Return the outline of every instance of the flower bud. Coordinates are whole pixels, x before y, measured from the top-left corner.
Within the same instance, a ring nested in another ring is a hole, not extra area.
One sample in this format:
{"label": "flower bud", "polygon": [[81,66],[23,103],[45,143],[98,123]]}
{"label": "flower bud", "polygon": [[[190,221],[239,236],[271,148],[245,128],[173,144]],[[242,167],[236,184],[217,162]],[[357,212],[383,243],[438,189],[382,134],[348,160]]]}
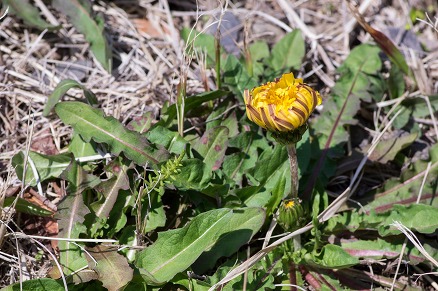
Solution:
{"label": "flower bud", "polygon": [[305,221],[305,215],[304,210],[301,204],[301,200],[297,198],[283,200],[280,206],[279,210],[279,214],[277,218],[278,223],[285,231],[292,232],[301,227]]}

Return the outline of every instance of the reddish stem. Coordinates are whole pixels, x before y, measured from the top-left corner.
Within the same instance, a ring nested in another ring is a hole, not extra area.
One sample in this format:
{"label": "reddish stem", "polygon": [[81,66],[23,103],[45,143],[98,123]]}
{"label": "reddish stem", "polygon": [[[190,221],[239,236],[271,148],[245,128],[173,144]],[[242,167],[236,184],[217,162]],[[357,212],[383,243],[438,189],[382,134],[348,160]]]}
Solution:
{"label": "reddish stem", "polygon": [[295,264],[292,260],[290,263],[289,274],[289,280],[291,285],[290,290],[293,291],[297,291],[296,285],[297,286],[296,268]]}

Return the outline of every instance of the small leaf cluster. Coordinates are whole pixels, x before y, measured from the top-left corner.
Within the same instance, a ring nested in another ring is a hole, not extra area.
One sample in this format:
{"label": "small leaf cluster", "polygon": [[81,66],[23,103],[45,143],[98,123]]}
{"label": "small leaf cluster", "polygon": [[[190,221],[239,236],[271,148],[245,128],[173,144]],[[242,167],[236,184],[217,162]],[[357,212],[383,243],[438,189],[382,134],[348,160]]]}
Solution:
{"label": "small leaf cluster", "polygon": [[181,167],[183,166],[181,162],[184,156],[184,152],[180,155],[166,161],[163,165],[161,165],[159,170],[154,170],[155,175],[149,175],[148,177],[149,179],[146,184],[148,189],[152,189],[156,187],[161,188],[166,184],[170,184],[177,179],[176,176],[181,173]]}

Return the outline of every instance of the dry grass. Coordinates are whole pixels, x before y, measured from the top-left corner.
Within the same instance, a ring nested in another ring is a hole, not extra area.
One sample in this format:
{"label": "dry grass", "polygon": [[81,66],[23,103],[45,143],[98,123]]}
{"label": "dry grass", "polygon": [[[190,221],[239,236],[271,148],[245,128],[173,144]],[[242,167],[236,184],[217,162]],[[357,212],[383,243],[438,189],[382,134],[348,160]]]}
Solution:
{"label": "dry grass", "polygon": [[[97,1],[94,9],[105,14],[107,33],[116,60],[112,74],[107,73],[96,61],[89,52],[89,47],[83,36],[74,29],[63,16],[44,6],[43,1],[35,1],[43,12],[45,18],[54,24],[62,24],[63,28],[56,33],[31,29],[13,16],[7,14],[0,23],[0,197],[26,193],[27,187],[21,184],[10,165],[11,158],[19,151],[28,147],[46,153],[62,152],[70,137],[71,131],[57,119],[43,117],[42,112],[49,95],[61,79],[71,78],[79,81],[96,94],[105,113],[125,122],[150,110],[157,116],[164,102],[174,102],[182,59],[184,45],[178,34],[179,29],[196,25],[198,30],[207,30],[211,23],[217,21],[220,9],[216,1],[199,1],[198,10],[195,1],[177,1],[120,0],[116,1]],[[286,0],[258,1],[231,1],[227,9],[239,18],[240,24],[233,28],[238,31],[238,39],[231,39],[242,52],[243,46],[243,27],[247,29],[250,41],[263,40],[272,45],[293,28],[301,28],[308,46],[304,65],[298,74],[319,85],[323,94],[327,94],[336,81],[336,69],[348,55],[351,47],[358,43],[371,41],[370,37],[359,28],[350,14],[345,2],[333,1],[297,1],[293,4]],[[363,1],[360,10],[374,28],[387,32],[392,28],[410,26],[415,35],[407,41],[401,34],[395,34],[395,38],[402,41],[401,46],[419,81],[419,89],[423,95],[438,94],[438,34],[437,23],[438,7],[435,0],[419,0],[409,3],[402,1],[392,1],[391,5],[385,5],[386,1]],[[0,238],[3,242],[0,253],[0,287],[19,280],[44,276],[49,269],[48,252],[42,251],[42,260],[35,260],[36,255],[42,250],[28,239],[16,239],[11,234],[15,231],[32,231],[37,234],[48,235],[44,231],[46,221],[30,219],[4,210],[0,227]],[[187,79],[188,95],[205,91],[201,76],[202,64],[195,59],[189,68]],[[429,18],[412,24],[408,14],[413,7],[422,10],[430,6],[434,12],[428,14]],[[48,194],[49,201],[59,199],[52,189],[44,189]],[[418,47],[419,42],[430,52],[419,52],[406,46]],[[432,143],[437,140],[436,129],[426,134]],[[81,91],[71,90],[68,98],[81,98]],[[430,119],[420,121],[426,124],[436,124],[435,120]],[[214,72],[207,70],[206,77],[214,79]]]}

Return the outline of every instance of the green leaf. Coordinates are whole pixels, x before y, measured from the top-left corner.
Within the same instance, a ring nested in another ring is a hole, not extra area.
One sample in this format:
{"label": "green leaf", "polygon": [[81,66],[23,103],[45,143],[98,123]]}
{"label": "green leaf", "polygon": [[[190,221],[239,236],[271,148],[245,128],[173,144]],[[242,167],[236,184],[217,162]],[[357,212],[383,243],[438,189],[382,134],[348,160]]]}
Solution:
{"label": "green leaf", "polygon": [[128,123],[127,128],[130,130],[135,131],[141,133],[147,132],[150,128],[152,124],[152,120],[153,122],[155,120],[153,112],[150,111],[146,112],[141,116],[137,116],[135,117]]}
{"label": "green leaf", "polygon": [[[107,289],[102,286],[102,282],[97,280],[97,273],[91,270],[89,272],[90,277],[94,278],[92,279],[87,281],[75,283],[74,285],[69,283],[68,287],[68,291],[108,291],[108,289]],[[137,290],[135,291],[139,291],[141,290]]]}
{"label": "green leaf", "polygon": [[161,145],[165,148],[171,153],[180,154],[184,151],[188,142],[176,132],[170,130],[160,125],[157,125],[150,129],[146,134],[146,136],[150,142],[154,144]]}
{"label": "green leaf", "polygon": [[217,209],[200,214],[194,218],[184,227],[180,229],[171,230],[164,232],[158,234],[158,238],[155,243],[138,254],[135,263],[144,279],[150,284],[158,285],[166,282],[173,278],[176,274],[185,270],[205,251],[210,249],[217,241],[222,236],[234,230],[242,234],[246,233],[244,232],[239,224],[235,224],[234,221],[239,210],[234,211],[229,209]]}
{"label": "green leaf", "polygon": [[[208,186],[200,191],[203,194],[207,195],[212,198],[216,199],[218,198],[227,196],[229,194],[230,186],[230,185],[226,183],[222,184],[216,184],[210,183],[209,186]],[[226,204],[225,200],[224,203],[224,207],[225,209]],[[235,204],[234,207],[228,207],[231,208],[235,208]]]}
{"label": "green leaf", "polygon": [[405,110],[400,114],[399,114],[394,123],[395,128],[403,128],[409,122],[410,118],[424,118],[430,116],[431,112],[438,112],[438,95],[426,96],[429,100],[431,107],[431,111],[423,96],[417,96],[413,98],[407,98],[403,100],[401,104]]}
{"label": "green leaf", "polygon": [[355,265],[360,263],[357,257],[352,256],[339,246],[331,244],[327,244],[322,248],[321,252],[317,255],[306,254],[305,259],[309,264],[324,268],[335,269],[347,268]]}
{"label": "green leaf", "polygon": [[143,200],[142,217],[146,217],[146,221],[145,226],[143,230],[144,233],[150,232],[160,227],[165,226],[166,220],[166,216],[162,200],[162,196],[164,193],[164,188],[160,187],[160,188],[148,194],[148,197]]}
{"label": "green leaf", "polygon": [[93,141],[85,142],[80,135],[75,132],[74,133],[70,143],[68,147],[69,151],[73,154],[76,159],[83,157],[90,156],[98,155],[97,146],[95,142]]}
{"label": "green leaf", "polygon": [[389,94],[391,99],[394,99],[400,97],[405,91],[405,83],[403,78],[403,74],[397,66],[391,66],[390,73],[389,77],[387,81]]}
{"label": "green leaf", "polygon": [[75,81],[70,79],[67,79],[60,82],[49,97],[43,111],[43,116],[47,116],[54,107],[63,96],[72,88],[77,88],[82,89],[87,100],[90,105],[94,105],[98,104],[98,100],[92,91],[88,90],[86,87]]}
{"label": "green leaf", "polygon": [[[192,96],[185,98],[184,103],[184,114],[193,109],[197,108],[206,102],[214,100],[224,96],[230,92],[217,90],[215,91],[207,92]],[[174,121],[177,115],[177,109],[175,103],[167,108],[162,114],[163,115],[162,120],[155,125],[160,125],[166,127],[170,125],[172,121]]]}
{"label": "green leaf", "polygon": [[8,286],[1,289],[1,291],[19,291],[23,290],[46,291],[64,291],[65,289],[63,284],[55,280],[47,278],[42,278],[38,279],[34,279],[16,283]]}
{"label": "green leaf", "polygon": [[242,183],[243,177],[249,169],[253,168],[258,159],[260,152],[267,149],[272,150],[271,146],[269,146],[267,139],[259,135],[254,131],[244,131],[229,140],[229,148],[236,148],[238,151],[230,155],[225,155],[222,172],[229,178],[227,182],[241,185]]}
{"label": "green leaf", "polygon": [[245,89],[251,89],[259,85],[255,78],[250,77],[244,65],[233,55],[228,55],[226,61],[220,64],[224,63],[223,66],[224,85],[229,86],[232,92],[237,96],[238,96],[241,101],[243,100],[243,93]]}
{"label": "green leaf", "polygon": [[117,199],[112,209],[106,222],[109,227],[108,230],[108,236],[109,238],[113,237],[122,230],[125,230],[127,226],[128,218],[126,214],[127,210],[134,204],[134,200],[136,196],[132,194],[130,190],[121,190],[118,195]]}
{"label": "green leaf", "polygon": [[[179,273],[172,279],[172,283],[183,286],[188,290],[204,291],[208,291],[211,286],[211,285],[206,282],[187,277],[187,274]],[[224,287],[224,291],[226,287]]]}
{"label": "green leaf", "polygon": [[[71,161],[71,155],[67,153],[68,154],[51,155],[45,155],[34,152],[29,152],[28,159],[32,161],[36,168],[39,176],[39,182],[44,181],[50,178],[57,178],[67,167]],[[18,152],[12,159],[12,164],[15,168],[15,170],[19,179],[23,178],[25,159],[26,155],[22,152]],[[35,186],[37,183],[37,179],[34,175],[33,169],[28,161],[27,165],[26,174],[23,182],[28,183],[32,186]]]}
{"label": "green leaf", "polygon": [[103,201],[100,203],[94,203],[92,206],[96,216],[100,218],[107,219],[117,199],[120,190],[128,190],[130,186],[129,183],[129,179],[127,175],[127,172],[129,168],[129,163],[120,161],[116,161],[109,166],[110,170],[108,171],[114,174],[114,176],[107,180],[99,184],[96,188],[98,192],[102,193],[103,197]]}
{"label": "green leaf", "polygon": [[253,70],[253,75],[256,76],[262,76],[265,72],[265,67],[262,61],[270,56],[270,53],[269,48],[266,42],[262,41],[257,41],[250,45],[249,50],[250,51]]}
{"label": "green leaf", "polygon": [[[65,241],[61,241],[58,243],[59,253],[59,262],[63,269],[63,273],[67,275],[74,274],[73,279],[75,282],[88,281],[91,279],[85,279],[88,277],[84,268],[88,266],[86,255],[83,251],[83,246],[80,246],[76,243]],[[66,239],[76,239],[86,232],[86,227],[82,225],[75,223],[69,231],[68,234],[60,231],[58,237]],[[68,199],[66,202],[70,202]]]}
{"label": "green leaf", "polygon": [[234,184],[241,184],[243,176],[245,171],[251,168],[255,165],[256,159],[251,157],[251,155],[244,152],[236,152],[225,156],[224,161],[222,167],[222,171],[228,178],[228,182]]}
{"label": "green leaf", "polygon": [[277,174],[282,172],[282,167],[288,167],[288,157],[287,152],[284,146],[278,144],[272,149],[268,149],[263,152],[255,166],[250,172],[253,177],[259,182],[259,186],[262,185],[266,187],[266,185],[272,186],[276,184],[278,178],[274,178]]}
{"label": "green leaf", "polygon": [[400,180],[405,183],[412,178],[418,174],[418,173],[425,172],[428,166],[429,162],[431,163],[429,174],[426,180],[430,185],[424,185],[426,186],[435,187],[436,179],[438,175],[438,144],[436,143],[431,145],[429,149],[429,158],[425,160],[421,159],[410,165],[406,170],[402,172],[402,175],[400,176]]}
{"label": "green leaf", "polygon": [[344,212],[331,218],[327,223],[324,228],[324,233],[328,235],[333,233],[337,233],[346,231],[354,233],[355,231],[368,229],[369,230],[376,230],[378,225],[381,223],[383,218],[378,216],[373,211],[368,214],[359,213],[355,210],[351,210],[353,211]]}
{"label": "green leaf", "polygon": [[3,0],[3,7],[10,7],[10,14],[14,14],[23,19],[25,23],[32,26],[42,30],[47,29],[50,31],[55,30],[59,28],[59,26],[54,26],[48,23],[40,17],[40,12],[34,5],[30,4],[28,0]]}
{"label": "green leaf", "polygon": [[118,121],[112,117],[104,117],[103,112],[84,103],[72,101],[73,102],[66,102],[58,103],[55,108],[56,112],[64,123],[71,125],[77,133],[79,133],[87,143],[92,139],[97,142],[107,143],[112,153],[116,155],[122,152],[130,159],[134,162],[141,165],[151,162],[155,164],[166,160],[169,154],[163,149],[157,150],[152,147],[145,138],[138,133],[128,130]]}
{"label": "green leaf", "polygon": [[283,174],[278,180],[276,185],[273,188],[271,193],[272,193],[267,204],[266,205],[266,211],[268,216],[274,213],[274,212],[278,207],[284,196],[286,187],[286,178]]}
{"label": "green leaf", "polygon": [[407,106],[411,106],[413,110],[412,112],[412,116],[418,118],[423,118],[427,116],[430,116],[431,112],[433,113],[438,111],[438,95],[432,95],[427,97],[429,100],[432,108],[430,111],[427,104],[424,98],[420,97],[415,98],[411,101],[412,100],[407,100],[406,102],[402,102],[402,104]]}
{"label": "green leaf", "polygon": [[91,50],[96,58],[107,71],[111,73],[112,65],[112,60],[111,51],[104,34],[104,18],[100,15],[92,16],[92,3],[88,0],[53,0],[53,6],[60,11],[69,17],[72,23],[78,31],[84,34],[85,38],[90,44]]}
{"label": "green leaf", "polygon": [[101,182],[98,177],[88,173],[75,161],[73,160],[68,167],[64,170],[60,176],[60,178],[64,179],[70,182],[68,189],[70,192],[77,191],[81,192],[88,188],[93,188]]}
{"label": "green leaf", "polygon": [[[83,200],[83,192],[88,188],[96,186],[100,181],[98,178],[87,173],[75,162],[72,162],[70,166],[65,170],[63,177],[70,182],[66,197],[60,203],[58,207],[58,213],[59,237],[67,239],[74,239],[79,238],[81,234],[86,232],[86,228],[83,224],[85,215],[90,212]],[[77,271],[88,265],[83,251],[79,245],[66,240],[61,240],[58,245],[60,252],[60,262],[64,269],[64,273],[68,275]],[[74,275],[74,280],[80,281],[84,280],[80,271]]]}
{"label": "green leaf", "polygon": [[421,204],[403,205],[399,205],[395,204],[390,214],[378,229],[380,235],[384,236],[391,235],[396,235],[401,233],[398,229],[390,225],[394,222],[397,221],[401,223],[408,228],[414,231],[425,234],[433,234],[438,227],[438,209],[433,206]]}
{"label": "green leaf", "polygon": [[16,200],[15,206],[14,207],[17,211],[32,215],[47,217],[48,217],[54,214],[50,211],[46,209],[32,203],[22,198],[18,197],[6,197],[3,203],[3,207],[9,207],[13,205],[15,200]]}
{"label": "green leaf", "polygon": [[230,138],[239,135],[239,126],[238,121],[236,115],[236,111],[234,110],[230,112],[230,107],[235,104],[234,100],[232,101],[230,97],[219,103],[214,109],[207,118],[206,123],[206,130],[210,130],[218,126],[226,126],[229,130],[229,134]]}
{"label": "green leaf", "polygon": [[277,43],[274,46],[271,53],[271,58],[269,63],[277,74],[288,72],[292,69],[296,70],[300,68],[303,59],[305,54],[305,43],[300,30],[296,29],[291,32],[287,34]]}
{"label": "green leaf", "polygon": [[221,166],[225,155],[225,152],[228,146],[228,136],[229,132],[228,128],[223,126],[219,126],[210,130],[207,130],[199,140],[195,140],[192,145],[194,150],[196,150],[203,158],[203,160],[207,168],[207,170],[212,171],[218,170]]}
{"label": "green leaf", "polygon": [[[385,139],[381,139],[374,150],[369,157],[369,160],[379,162],[385,164],[395,159],[396,155],[403,149],[411,145],[415,141],[417,137],[417,133],[412,133],[412,134],[401,136],[395,136]],[[362,153],[367,153],[371,145],[368,145],[362,149]]]}
{"label": "green leaf", "polygon": [[[393,123],[394,124],[392,124],[395,129],[401,129],[405,127],[408,123],[410,119],[412,114],[411,110],[402,110],[400,114],[398,114]],[[414,127],[413,127],[411,128],[416,128]]]}
{"label": "green leaf", "polygon": [[381,70],[382,64],[380,57],[377,55],[380,53],[380,49],[374,45],[364,44],[354,48],[349,55],[340,68],[340,72],[347,75],[350,72],[355,73],[357,72],[369,75],[375,74]]}
{"label": "green leaf", "polygon": [[[124,245],[131,246],[135,246],[137,243],[136,226],[133,224],[129,225],[128,225],[122,229],[120,234],[118,235],[118,239],[119,243]],[[122,253],[126,255],[127,259],[131,262],[135,259],[134,258],[136,251],[126,248],[122,250],[119,251]],[[133,276],[137,278],[137,275]]]}
{"label": "green leaf", "polygon": [[92,248],[87,248],[87,252],[89,252],[93,258],[93,260],[87,255],[88,264],[98,275],[98,280],[102,282],[104,287],[110,290],[119,290],[128,283],[130,282],[133,277],[134,270],[128,264],[126,257],[117,253],[117,248],[109,246],[98,245]]}
{"label": "green leaf", "polygon": [[308,130],[302,135],[302,139],[298,142],[296,147],[297,149],[298,164],[299,168],[299,172],[300,174],[308,171],[309,165],[313,154],[311,149],[310,140],[309,130]]}
{"label": "green leaf", "polygon": [[196,274],[202,274],[213,267],[218,259],[222,257],[226,257],[230,256],[239,250],[239,248],[250,240],[254,235],[263,225],[265,217],[265,211],[261,208],[245,208],[233,213],[234,216],[232,222],[221,231],[220,236],[215,237],[212,242],[211,249],[202,254],[195,262],[192,267]]}
{"label": "green leaf", "polygon": [[[271,192],[275,190],[274,195],[278,195],[281,191],[285,197],[290,190],[290,170],[288,160],[287,152],[284,146],[278,145],[273,149],[266,149],[260,157],[256,164],[252,169],[248,170],[248,177],[254,186],[245,187],[237,190],[236,193],[241,200],[248,206],[255,206],[264,207],[276,202],[271,199],[278,199],[270,196]],[[279,182],[285,178],[286,183]],[[285,188],[277,188],[283,186]]]}
{"label": "green leaf", "polygon": [[249,50],[251,55],[251,59],[254,61],[258,61],[265,58],[269,57],[270,54],[268,44],[264,41],[256,41],[250,45]]}
{"label": "green leaf", "polygon": [[181,172],[173,176],[176,178],[173,182],[176,187],[180,189],[188,189],[201,190],[205,188],[208,184],[212,176],[212,173],[201,160],[197,159],[188,159],[181,162],[182,166],[181,168]]}
{"label": "green leaf", "polygon": [[[358,240],[354,241],[346,240],[341,240],[341,244],[342,248],[352,255],[358,258],[368,258],[376,260],[397,258],[404,249],[404,237],[400,237],[400,239],[382,240],[384,239],[370,240]],[[427,259],[411,244],[407,244],[405,247],[408,248],[404,251],[410,265],[415,265],[423,262]],[[435,242],[435,247],[433,247],[426,242],[423,237],[422,244],[426,250],[432,257],[436,257],[438,253]]]}
{"label": "green leaf", "polygon": [[237,120],[236,113],[234,110],[230,115],[221,122],[221,125],[227,127],[229,131],[229,138],[237,136],[240,132],[239,131],[238,121]]}
{"label": "green leaf", "polygon": [[171,279],[178,273],[186,269],[200,256],[203,251],[207,250],[222,228],[229,222],[229,218],[232,214],[232,210],[228,209],[218,209],[203,213],[194,218],[189,224],[182,228],[159,233],[158,238],[155,243],[139,253],[134,264],[140,268],[140,272],[145,280],[150,284],[158,284],[163,283]]}
{"label": "green leaf", "polygon": [[130,281],[127,285],[122,288],[121,290],[126,291],[147,291],[156,290],[146,284],[139,275],[135,274],[134,275],[134,279]]}
{"label": "green leaf", "polygon": [[[285,278],[285,272],[282,271],[289,269],[290,263],[284,264],[285,268],[281,269],[281,259],[284,255],[284,249],[276,248],[267,253],[263,260],[259,261],[247,271],[248,276],[240,276],[232,280],[223,286],[225,291],[243,290],[242,287],[246,286],[248,290],[276,290],[274,283],[274,278],[276,283],[280,282],[281,278]],[[208,277],[209,284],[216,284],[235,268],[237,262],[241,262],[247,260],[247,250],[243,249],[242,251],[232,256],[224,263],[217,268],[214,274]]]}

